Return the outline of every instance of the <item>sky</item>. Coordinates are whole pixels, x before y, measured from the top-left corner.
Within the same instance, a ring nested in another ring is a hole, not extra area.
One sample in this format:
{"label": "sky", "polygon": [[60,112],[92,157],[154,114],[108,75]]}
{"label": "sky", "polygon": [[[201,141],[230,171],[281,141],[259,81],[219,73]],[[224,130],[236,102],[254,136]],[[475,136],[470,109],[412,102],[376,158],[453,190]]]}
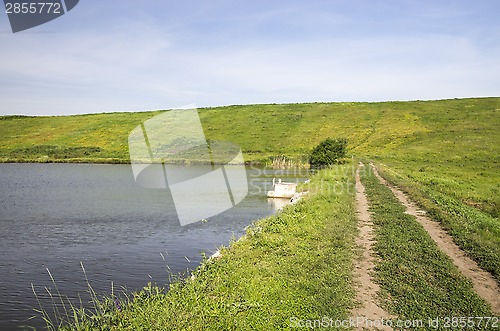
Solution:
{"label": "sky", "polygon": [[194,103],[199,107],[241,104],[355,101],[419,100],[495,96],[500,96],[500,0],[417,0],[252,0],[176,0],[81,0],[75,8],[59,18],[28,30],[12,33],[5,10],[0,13],[0,114],[52,115],[168,109]]}

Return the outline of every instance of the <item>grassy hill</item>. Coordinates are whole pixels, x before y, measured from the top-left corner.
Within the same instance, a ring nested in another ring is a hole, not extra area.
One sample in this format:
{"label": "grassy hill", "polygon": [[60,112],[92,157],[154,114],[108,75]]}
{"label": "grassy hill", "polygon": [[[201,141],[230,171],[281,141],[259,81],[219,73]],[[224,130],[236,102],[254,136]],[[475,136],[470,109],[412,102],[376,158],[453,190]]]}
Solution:
{"label": "grassy hill", "polygon": [[[480,208],[498,217],[499,193],[500,134],[499,125],[500,98],[480,98],[431,101],[365,103],[322,103],[232,106],[200,109],[199,114],[208,139],[230,141],[238,144],[242,147],[246,161],[265,163],[278,156],[283,156],[297,164],[306,163],[308,154],[315,145],[326,137],[348,137],[351,156],[376,160],[390,167],[394,173],[451,194],[467,204]],[[88,115],[44,117],[10,116],[0,117],[0,162],[90,162],[129,163],[127,140],[129,132],[143,121],[161,113],[155,112],[96,114]]]}

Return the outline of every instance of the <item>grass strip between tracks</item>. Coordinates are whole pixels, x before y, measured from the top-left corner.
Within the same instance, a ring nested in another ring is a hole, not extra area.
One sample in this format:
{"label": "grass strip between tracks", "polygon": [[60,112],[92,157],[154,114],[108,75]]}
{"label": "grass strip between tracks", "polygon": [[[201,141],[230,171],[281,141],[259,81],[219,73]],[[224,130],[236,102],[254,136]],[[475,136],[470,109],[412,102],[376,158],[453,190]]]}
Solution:
{"label": "grass strip between tracks", "polygon": [[469,280],[461,275],[450,259],[440,251],[428,234],[412,216],[405,213],[405,208],[397,199],[390,190],[377,179],[369,167],[365,167],[367,171],[361,172],[361,178],[365,187],[376,232],[376,243],[374,247],[379,259],[375,269],[375,278],[381,287],[380,294],[382,298],[384,307],[388,312],[398,316],[398,320],[422,320],[425,324],[429,319],[452,317],[468,317],[491,316],[492,314],[487,304],[475,293]]}

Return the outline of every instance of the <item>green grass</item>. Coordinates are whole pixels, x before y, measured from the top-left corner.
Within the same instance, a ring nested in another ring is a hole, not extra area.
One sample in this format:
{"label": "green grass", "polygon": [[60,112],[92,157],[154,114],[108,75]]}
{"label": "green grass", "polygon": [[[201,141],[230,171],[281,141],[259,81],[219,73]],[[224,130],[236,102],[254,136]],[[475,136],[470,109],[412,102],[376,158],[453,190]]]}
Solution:
{"label": "green grass", "polygon": [[[487,304],[474,292],[471,282],[462,275],[452,262],[439,248],[413,216],[404,213],[405,209],[389,189],[378,180],[371,171],[363,171],[361,176],[370,205],[376,236],[376,243],[374,249],[379,258],[376,268],[375,279],[381,286],[380,294],[387,310],[402,320],[422,320],[426,322],[430,319],[457,316],[493,316]],[[447,329],[442,325],[442,330]]]}
{"label": "green grass", "polygon": [[7,162],[92,162],[115,163],[129,163],[127,139],[131,130],[145,120],[160,113],[158,112],[146,112],[144,113],[122,113],[64,116],[40,117],[16,116],[8,116],[0,117],[0,161]]}
{"label": "green grass", "polygon": [[[285,208],[283,212],[255,223],[247,229],[246,235],[226,248],[221,248],[222,257],[214,260],[206,260],[194,273],[195,279],[181,277],[171,285],[168,292],[150,285],[134,295],[133,299],[123,303],[121,313],[115,310],[112,316],[96,316],[76,325],[71,329],[78,330],[104,329],[111,330],[291,330],[293,321],[320,319],[326,316],[335,320],[349,319],[349,312],[353,305],[352,268],[354,239],[357,229],[354,196],[354,179],[351,165],[344,165],[322,172],[306,187],[312,192],[296,205]],[[101,320],[105,327],[101,327]]]}
{"label": "green grass", "polygon": [[383,171],[381,173],[386,179],[397,185],[404,191],[410,195],[428,214],[432,219],[439,221],[444,229],[453,237],[454,241],[459,247],[467,252],[477,261],[481,268],[488,271],[500,282],[500,224],[498,217],[494,217],[490,214],[478,208],[473,207],[460,201],[454,194],[446,194],[437,189],[432,185],[426,185],[408,178],[386,167],[382,167]]}

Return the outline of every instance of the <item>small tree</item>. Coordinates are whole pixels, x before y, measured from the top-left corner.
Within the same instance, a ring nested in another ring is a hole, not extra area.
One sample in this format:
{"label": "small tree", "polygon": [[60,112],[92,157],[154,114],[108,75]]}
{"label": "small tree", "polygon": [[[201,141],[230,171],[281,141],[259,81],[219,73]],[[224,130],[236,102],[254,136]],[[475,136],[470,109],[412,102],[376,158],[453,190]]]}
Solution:
{"label": "small tree", "polygon": [[347,139],[343,138],[328,138],[323,140],[319,145],[315,147],[310,155],[309,161],[311,168],[321,168],[326,167],[333,164],[338,164],[341,158],[345,157],[347,148]]}

